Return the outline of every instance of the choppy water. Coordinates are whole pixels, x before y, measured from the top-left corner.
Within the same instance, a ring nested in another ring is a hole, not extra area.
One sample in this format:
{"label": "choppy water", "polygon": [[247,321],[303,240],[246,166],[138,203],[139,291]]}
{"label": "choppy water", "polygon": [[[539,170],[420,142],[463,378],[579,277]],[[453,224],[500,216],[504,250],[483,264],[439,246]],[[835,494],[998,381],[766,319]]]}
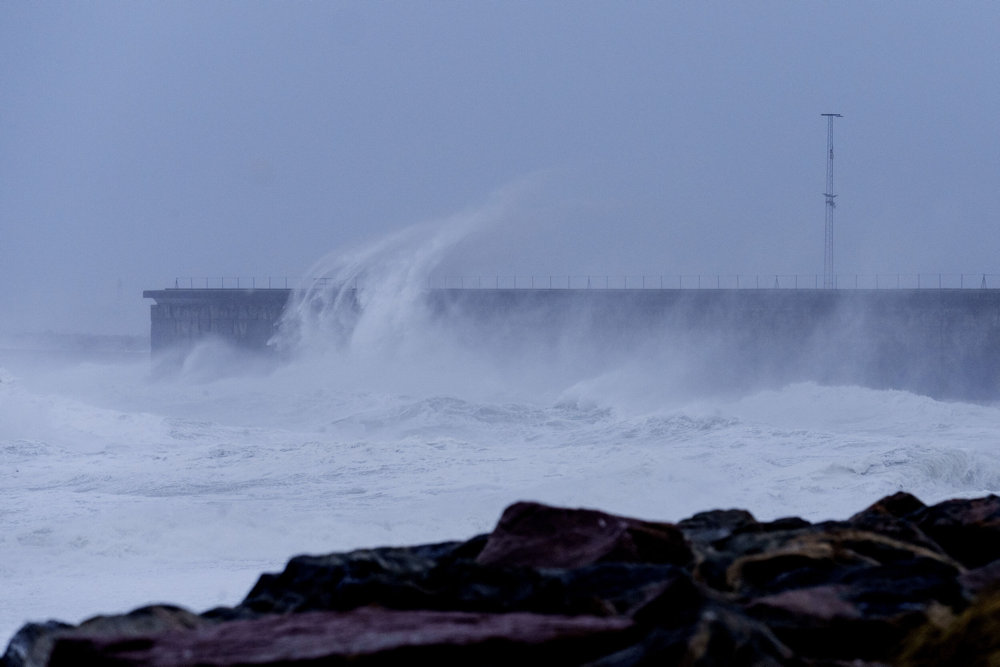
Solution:
{"label": "choppy water", "polygon": [[93,613],[121,611],[152,601],[171,601],[196,609],[238,602],[261,571],[278,569],[292,554],[464,538],[490,529],[505,505],[524,498],[672,521],[713,507],[746,507],[762,518],[793,514],[815,519],[847,516],[883,495],[905,488],[927,501],[1000,491],[1000,408],[939,401],[901,392],[799,384],[737,396],[682,399],[674,392],[655,408],[650,396],[638,403],[619,392],[621,378],[598,378],[554,392],[487,391],[475,396],[438,390],[396,392],[300,380],[316,368],[299,364],[209,380],[198,376],[155,377],[148,362],[27,364],[8,355],[0,381],[0,572],[6,588],[0,611],[0,636],[9,637],[24,620],[55,617],[75,622]]}

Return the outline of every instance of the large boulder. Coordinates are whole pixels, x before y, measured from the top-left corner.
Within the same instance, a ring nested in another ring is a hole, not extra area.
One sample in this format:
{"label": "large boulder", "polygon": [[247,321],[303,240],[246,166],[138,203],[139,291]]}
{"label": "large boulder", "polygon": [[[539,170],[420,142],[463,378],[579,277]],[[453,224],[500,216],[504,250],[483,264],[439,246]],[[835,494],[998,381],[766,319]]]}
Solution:
{"label": "large boulder", "polygon": [[507,508],[475,561],[484,565],[572,568],[603,562],[663,563],[684,566],[690,563],[693,556],[683,532],[676,525],[650,522],[608,514],[593,510],[556,508],[534,503],[520,502]]}
{"label": "large boulder", "polygon": [[87,637],[59,638],[52,654],[50,667],[111,664],[121,667],[178,667],[197,665],[217,667],[256,666],[372,665],[403,664],[450,665],[510,665],[517,662],[553,665],[578,665],[603,656],[628,643],[632,622],[625,618],[571,617],[518,613],[500,614],[430,611],[398,611],[369,607],[347,612],[314,612],[224,623],[187,632],[165,632],[142,637]]}
{"label": "large boulder", "polygon": [[909,515],[921,530],[938,544],[950,555],[968,568],[977,568],[1000,558],[1000,496],[991,495],[977,499],[958,499],[946,501],[920,510]]}

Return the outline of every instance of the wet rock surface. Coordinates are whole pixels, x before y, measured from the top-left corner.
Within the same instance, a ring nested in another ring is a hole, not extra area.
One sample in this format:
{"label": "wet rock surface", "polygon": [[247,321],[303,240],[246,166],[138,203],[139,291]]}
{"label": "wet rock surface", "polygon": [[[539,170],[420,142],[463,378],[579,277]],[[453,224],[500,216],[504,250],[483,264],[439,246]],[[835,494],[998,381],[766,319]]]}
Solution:
{"label": "wet rock surface", "polygon": [[593,511],[520,503],[507,508],[494,531],[467,541],[294,557],[280,573],[263,575],[240,605],[195,614],[177,607],[147,607],[122,616],[97,617],[74,627],[54,621],[26,625],[13,637],[1,662],[4,667],[95,664],[120,665],[233,665],[402,664],[507,665],[516,663],[615,667],[652,664],[715,665],[1000,665],[1000,497],[952,500],[929,506],[909,494],[897,492],[844,521],[812,523],[793,517],[761,523],[745,510],[712,510],[671,525]]}

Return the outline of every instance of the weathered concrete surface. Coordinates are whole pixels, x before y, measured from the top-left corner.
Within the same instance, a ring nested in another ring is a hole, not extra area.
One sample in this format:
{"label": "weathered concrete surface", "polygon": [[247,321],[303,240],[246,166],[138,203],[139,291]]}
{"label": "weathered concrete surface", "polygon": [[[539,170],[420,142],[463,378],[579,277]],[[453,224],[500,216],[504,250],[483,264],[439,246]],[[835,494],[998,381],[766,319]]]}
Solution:
{"label": "weathered concrete surface", "polygon": [[[558,345],[571,338],[586,342],[596,354],[626,350],[642,354],[666,349],[702,364],[703,378],[728,386],[763,378],[780,382],[807,380],[909,390],[945,398],[990,399],[1000,398],[1000,289],[894,289],[870,290],[773,289],[438,289],[425,292],[428,309],[438,320],[469,333],[468,339],[516,353],[516,345]],[[170,289],[144,292],[145,297],[157,300],[151,311],[151,347],[156,352],[214,336],[246,348],[265,349],[291,294],[290,290]]]}
{"label": "weathered concrete surface", "polygon": [[154,299],[156,303],[151,306],[151,349],[155,353],[178,347],[187,347],[197,342],[214,337],[241,347],[262,350],[273,335],[291,291],[287,289],[168,289],[143,291],[143,297]]}
{"label": "weathered concrete surface", "polygon": [[941,397],[994,399],[1000,396],[1000,290],[925,289],[921,290],[725,290],[439,290],[431,298],[441,315],[461,315],[511,337],[533,331],[580,332],[609,350],[633,348],[647,353],[668,347],[702,364],[704,372],[720,373],[719,381],[729,385],[762,377],[782,382],[807,380],[909,390]]}

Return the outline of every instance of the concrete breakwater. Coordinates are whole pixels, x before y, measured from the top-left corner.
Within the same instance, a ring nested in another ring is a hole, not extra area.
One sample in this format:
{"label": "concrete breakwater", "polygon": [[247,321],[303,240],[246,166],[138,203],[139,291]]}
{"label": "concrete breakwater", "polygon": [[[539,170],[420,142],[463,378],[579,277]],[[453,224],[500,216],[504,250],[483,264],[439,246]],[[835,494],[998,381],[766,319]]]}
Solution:
{"label": "concrete breakwater", "polygon": [[[557,345],[569,338],[584,342],[597,354],[647,354],[668,352],[699,363],[708,379],[738,384],[767,378],[779,382],[809,380],[911,390],[934,396],[988,400],[1000,397],[1000,289],[500,289],[429,289],[423,294],[432,318],[470,332],[469,338],[516,354],[518,345]],[[292,292],[284,289],[169,289],[144,292],[142,296],[156,300],[151,310],[151,348],[156,353],[215,337],[244,348],[266,350]]]}
{"label": "concrete breakwater", "polygon": [[166,289],[143,291],[143,297],[156,300],[151,310],[150,346],[154,354],[177,348],[184,348],[213,337],[244,348],[265,350],[291,293],[290,289]]}

